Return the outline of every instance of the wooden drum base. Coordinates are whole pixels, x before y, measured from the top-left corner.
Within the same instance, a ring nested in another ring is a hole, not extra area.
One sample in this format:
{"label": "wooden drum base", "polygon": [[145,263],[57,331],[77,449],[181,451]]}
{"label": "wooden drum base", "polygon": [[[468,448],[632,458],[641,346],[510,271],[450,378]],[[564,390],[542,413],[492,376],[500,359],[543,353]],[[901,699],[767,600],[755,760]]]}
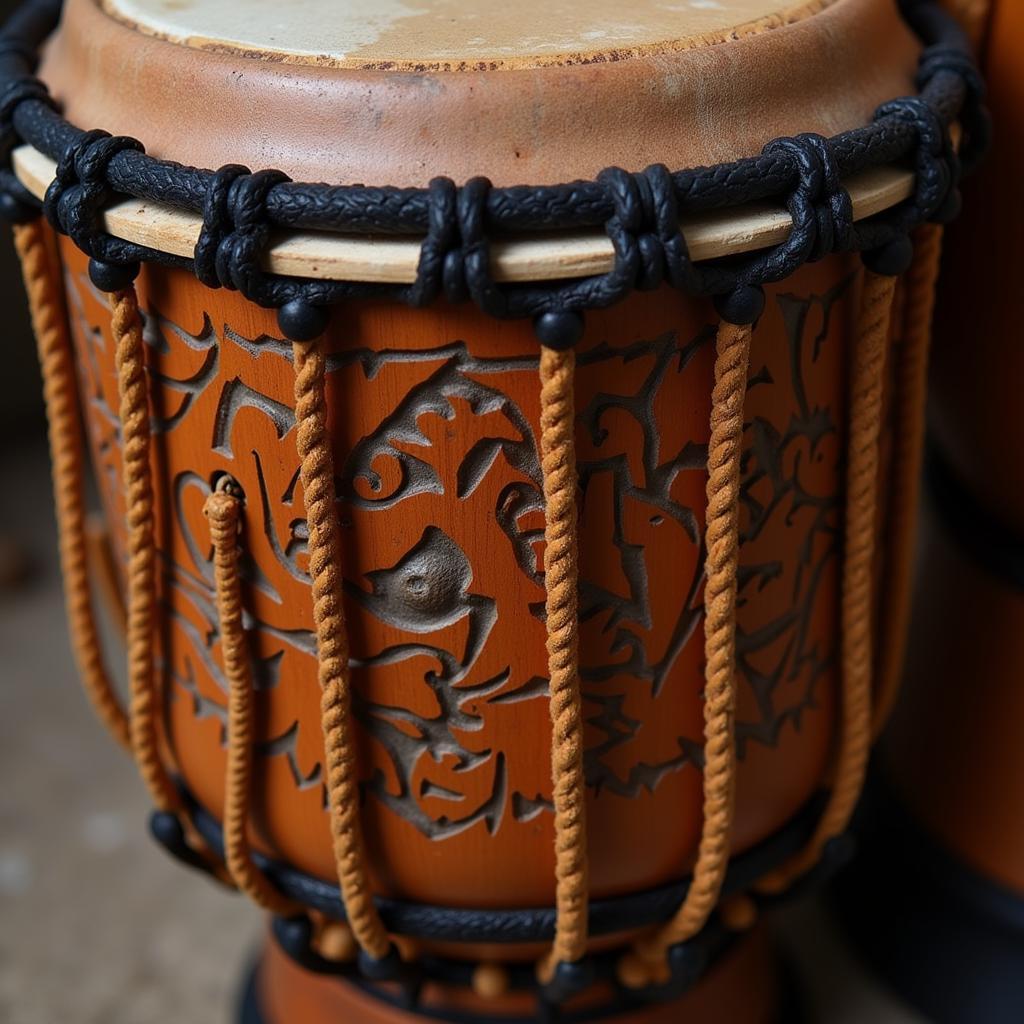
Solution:
{"label": "wooden drum base", "polygon": [[[248,980],[238,1024],[410,1024],[431,1019],[493,1022],[534,1020],[529,1009],[506,1019],[484,1011],[476,1013],[463,1003],[449,1015],[439,1008],[438,993],[425,993],[425,1014],[412,1014],[396,1008],[342,980],[314,975],[295,965],[270,938],[258,964]],[[728,1021],[732,1024],[772,1024],[777,1021],[793,1024],[801,1019],[794,990],[784,980],[765,929],[760,927],[734,947],[691,992],[678,1001],[608,1017],[581,1018],[567,1015],[567,1019],[606,1019],[621,1024],[677,1024],[682,1020],[695,1024]]]}

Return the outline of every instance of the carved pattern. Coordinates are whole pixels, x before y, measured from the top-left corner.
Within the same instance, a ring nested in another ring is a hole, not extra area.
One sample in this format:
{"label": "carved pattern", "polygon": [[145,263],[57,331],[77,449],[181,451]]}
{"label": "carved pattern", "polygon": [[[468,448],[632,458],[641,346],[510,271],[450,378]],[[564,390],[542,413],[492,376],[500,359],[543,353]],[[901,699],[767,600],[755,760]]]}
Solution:
{"label": "carved pattern", "polygon": [[[400,505],[421,507],[422,531],[407,538],[399,556],[357,573],[346,568],[345,592],[354,629],[355,713],[375,751],[363,791],[428,837],[442,839],[481,823],[493,833],[507,815],[524,824],[551,809],[546,793],[523,781],[506,751],[475,743],[489,716],[504,706],[544,700],[547,680],[535,671],[495,661],[487,647],[501,615],[499,594],[484,592],[458,536],[429,520],[430,509],[483,501],[516,570],[532,621],[542,619],[542,480],[531,413],[513,397],[510,379],[536,380],[536,359],[475,357],[463,342],[426,350],[352,348],[331,355],[328,377],[355,373],[371,383],[401,365],[421,375],[390,408],[385,407],[339,458],[339,515],[345,528]],[[700,731],[677,737],[654,757],[642,746],[645,725],[687,680],[674,670],[684,649],[699,639],[703,555],[701,512],[678,497],[683,476],[703,484],[707,438],[665,437],[667,380],[686,374],[714,340],[711,327],[686,340],[669,333],[623,345],[602,342],[579,353],[578,437],[581,528],[600,536],[583,544],[580,590],[581,620],[586,628],[581,668],[587,724],[586,777],[594,792],[631,798],[701,757]],[[815,707],[815,688],[832,663],[833,650],[820,650],[812,619],[824,571],[837,552],[837,493],[812,487],[806,470],[836,430],[836,410],[810,403],[803,375],[828,339],[832,311],[848,281],[821,296],[777,295],[789,342],[787,386],[795,399],[786,423],[753,411],[746,427],[742,472],[743,548],[740,606],[761,603],[777,614],[755,619],[740,615],[739,670],[757,713],[737,718],[740,757],[751,743],[774,746],[787,723],[799,730],[802,716]],[[186,419],[202,423],[219,464],[247,483],[249,537],[242,569],[252,592],[263,597],[247,615],[258,691],[274,690],[285,662],[314,656],[314,633],[292,610],[296,592],[307,590],[305,529],[291,435],[295,419],[286,395],[263,393],[255,367],[265,358],[290,361],[290,345],[267,335],[250,338],[205,316],[195,334],[170,321],[149,304],[145,319],[154,397],[154,430],[166,441]],[[196,513],[211,479],[197,468],[174,473],[162,548],[164,603],[180,652],[165,661],[176,694],[189,699],[195,717],[224,720],[226,684],[219,669],[209,544]],[[264,758],[283,758],[298,790],[320,785],[321,768],[308,752],[319,723],[294,717],[268,725],[259,749]],[[96,357],[83,381],[110,508],[117,506],[116,417]],[[640,538],[637,522],[647,531],[671,532],[676,550],[683,550],[672,611],[651,608],[649,577],[662,553]],[[102,352],[106,341],[87,277],[68,275],[71,306],[81,349]],[[757,541],[780,523],[797,534],[798,564],[757,560]],[[750,378],[751,403],[775,386],[779,367],[764,365]],[[377,699],[376,677],[402,678],[401,700]],[[264,422],[269,452],[238,425],[244,415]],[[798,699],[779,699],[780,681],[800,686]],[[592,567],[587,545],[596,543],[606,552]],[[813,311],[823,318],[819,332],[808,338]],[[657,618],[673,620],[653,638]],[[604,385],[588,385],[592,371]]]}

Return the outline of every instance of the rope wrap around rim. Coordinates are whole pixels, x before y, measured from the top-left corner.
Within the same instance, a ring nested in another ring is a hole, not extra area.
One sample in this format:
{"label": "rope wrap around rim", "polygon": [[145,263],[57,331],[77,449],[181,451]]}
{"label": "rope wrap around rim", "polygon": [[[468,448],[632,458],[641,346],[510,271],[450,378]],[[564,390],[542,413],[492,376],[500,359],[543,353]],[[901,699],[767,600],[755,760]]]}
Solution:
{"label": "rope wrap around rim", "polygon": [[[833,252],[878,250],[926,222],[948,220],[958,208],[958,180],[986,152],[991,131],[982,84],[965,34],[933,0],[901,0],[903,15],[924,43],[917,76],[918,96],[893,99],[879,107],[871,124],[827,139],[813,134],[771,141],[758,156],[714,166],[674,171],[657,164],[635,173],[609,167],[593,181],[550,186],[495,187],[479,176],[459,188],[448,178],[435,178],[426,189],[297,183],[280,172],[230,165],[215,172],[153,159],[137,140],[76,128],[61,117],[44,84],[34,77],[36,51],[58,22],[63,0],[26,0],[0,34],[0,152],[7,157],[18,142],[28,143],[57,162],[59,171],[43,205],[49,220],[97,262],[119,264],[147,261],[190,269],[207,285],[237,289],[251,301],[268,308],[290,307],[281,327],[290,337],[289,321],[349,298],[377,297],[421,307],[443,294],[449,301],[469,300],[497,318],[533,317],[550,311],[604,308],[637,289],[650,290],[665,282],[690,295],[723,297],[787,277],[804,264]],[[265,273],[260,263],[272,229],[313,230],[352,235],[406,236],[422,239],[416,281],[408,285],[302,279]],[[608,273],[567,281],[499,286],[491,274],[488,238],[510,233],[540,235],[551,231],[602,227],[615,249],[615,265]],[[696,264],[690,258],[679,217],[768,200],[781,202],[793,218],[793,229],[783,243],[747,256]],[[99,212],[119,196],[159,203],[204,217],[194,260],[172,255],[105,234]],[[843,179],[868,169],[903,162],[915,170],[915,193],[896,208],[852,224]],[[7,166],[0,170],[0,210],[13,220],[30,219],[40,207]],[[958,153],[949,139],[954,121],[963,135]]]}

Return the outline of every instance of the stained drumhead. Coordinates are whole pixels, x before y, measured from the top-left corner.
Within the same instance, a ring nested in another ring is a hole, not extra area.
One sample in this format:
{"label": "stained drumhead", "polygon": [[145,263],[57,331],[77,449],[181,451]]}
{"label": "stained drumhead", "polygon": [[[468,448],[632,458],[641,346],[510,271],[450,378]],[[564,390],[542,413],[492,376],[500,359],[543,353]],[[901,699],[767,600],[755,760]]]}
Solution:
{"label": "stained drumhead", "polygon": [[636,171],[657,162],[673,169],[713,164],[755,154],[771,139],[810,131],[829,136],[867,123],[880,102],[912,92],[919,46],[891,0],[65,0],[60,27],[44,53],[39,72],[71,123],[139,138],[153,156],[206,168],[231,163],[278,168],[297,180],[423,187],[438,174],[460,181],[483,175],[496,185],[547,184],[594,177],[609,165]]}
{"label": "stained drumhead", "polygon": [[105,11],[142,32],[196,48],[236,51],[275,59],[334,67],[415,70],[482,70],[603,62],[641,54],[659,53],[708,45],[797,21],[833,4],[834,0],[531,0],[497,4],[491,0],[243,0],[101,0]]}

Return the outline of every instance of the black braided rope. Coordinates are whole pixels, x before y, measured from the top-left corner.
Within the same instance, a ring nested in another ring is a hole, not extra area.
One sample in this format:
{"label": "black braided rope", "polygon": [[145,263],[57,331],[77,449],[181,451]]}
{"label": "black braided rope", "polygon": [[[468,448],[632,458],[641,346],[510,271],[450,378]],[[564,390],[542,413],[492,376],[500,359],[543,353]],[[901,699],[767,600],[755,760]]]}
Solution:
{"label": "black braided rope", "polygon": [[[523,909],[469,908],[446,907],[376,896],[375,903],[388,931],[416,938],[458,943],[507,944],[550,941],[555,934],[556,912],[552,905]],[[821,812],[825,797],[820,792],[807,801],[794,817],[756,846],[732,858],[722,892],[726,896],[749,891],[755,881],[777,867],[805,845]],[[590,901],[590,936],[600,936],[643,928],[669,919],[685,897],[690,878],[645,891]],[[275,861],[257,852],[253,855],[256,864],[288,899],[333,919],[345,920],[345,909],[336,884],[320,880],[286,863]],[[211,850],[222,856],[223,838],[220,823],[183,788],[183,798],[190,811],[191,821]],[[179,860],[185,852],[150,822],[154,837]],[[190,865],[208,871],[207,863],[193,860]],[[777,898],[765,897],[767,903]]]}
{"label": "black braided rope", "polygon": [[[552,998],[548,988],[539,984],[533,963],[504,962],[511,991],[532,993],[537,1001],[535,1015],[522,1019],[554,1024],[601,1019],[680,997],[726,952],[736,937],[719,914],[714,914],[697,935],[669,950],[670,980],[638,989],[625,988],[616,981],[616,963],[622,952],[621,946],[589,955],[572,966],[585,969],[588,979],[603,979],[611,988],[609,1000],[580,1014],[562,1009],[563,998]],[[551,941],[556,915],[552,906],[514,909],[446,907],[377,896],[374,900],[390,934],[456,944],[477,943],[498,946]],[[785,824],[754,847],[736,856],[730,863],[722,892],[723,898],[744,892],[754,898],[759,910],[767,910],[819,887],[852,858],[854,844],[848,834],[829,841],[818,865],[787,892],[774,896],[752,894],[752,883],[804,847],[824,804],[825,794],[817,793]],[[668,919],[681,903],[690,882],[689,878],[652,889],[590,901],[590,935],[628,934]],[[374,972],[367,973],[364,961],[336,961],[325,958],[315,949],[314,929],[306,912],[293,917],[273,919],[273,935],[283,952],[305,971],[347,979],[374,995],[381,995]],[[470,988],[476,961],[458,956],[425,953],[412,962],[397,961],[386,980],[397,984],[396,1005],[429,1017],[431,1011],[418,1002],[425,981]],[[336,885],[313,877],[289,865],[254,852],[255,863],[281,892],[304,908],[337,920],[345,920],[345,909]],[[167,851],[191,867],[209,872],[210,866],[187,845],[178,818],[158,811],[150,819],[151,832]],[[192,822],[212,852],[222,857],[223,837],[220,824],[183,787],[182,794]],[[445,1012],[438,1019],[483,1024],[492,1018],[470,1014],[464,1018]],[[505,1024],[517,1024],[521,1018],[505,1018]]]}
{"label": "black braided rope", "polygon": [[[759,156],[719,165],[671,172],[659,164],[636,173],[609,167],[594,180],[551,186],[492,187],[486,178],[474,178],[461,187],[442,177],[423,189],[294,183],[280,172],[230,165],[215,172],[150,158],[137,141],[80,130],[61,118],[43,83],[33,77],[36,50],[59,20],[62,0],[26,0],[0,32],[0,162],[18,142],[27,142],[58,162],[58,175],[43,205],[49,220],[94,259],[115,264],[148,261],[191,268],[205,285],[234,288],[264,307],[314,310],[350,298],[377,296],[421,307],[443,294],[451,301],[471,300],[497,318],[608,307],[636,289],[652,289],[664,282],[695,296],[725,296],[786,278],[802,265],[832,252],[879,250],[929,220],[944,221],[956,213],[958,179],[987,149],[990,131],[983,86],[963,32],[933,0],[901,0],[902,13],[924,43],[917,80],[919,96],[894,99],[880,107],[870,125],[826,139],[812,134],[772,141]],[[260,266],[272,227],[422,238],[416,281],[409,285],[310,280],[267,274]],[[613,244],[616,262],[606,275],[539,284],[496,284],[490,272],[488,238],[505,233],[531,233],[602,227]],[[794,227],[785,243],[753,254],[694,265],[679,227],[679,217],[773,198],[787,205]],[[121,194],[202,215],[202,232],[192,261],[117,239],[103,233],[98,213]],[[900,163],[915,170],[915,194],[896,208],[855,224],[842,180],[867,168]],[[0,211],[12,219],[32,217],[38,205],[7,169],[0,169]],[[960,123],[962,140],[958,155],[949,139],[952,122]]]}

